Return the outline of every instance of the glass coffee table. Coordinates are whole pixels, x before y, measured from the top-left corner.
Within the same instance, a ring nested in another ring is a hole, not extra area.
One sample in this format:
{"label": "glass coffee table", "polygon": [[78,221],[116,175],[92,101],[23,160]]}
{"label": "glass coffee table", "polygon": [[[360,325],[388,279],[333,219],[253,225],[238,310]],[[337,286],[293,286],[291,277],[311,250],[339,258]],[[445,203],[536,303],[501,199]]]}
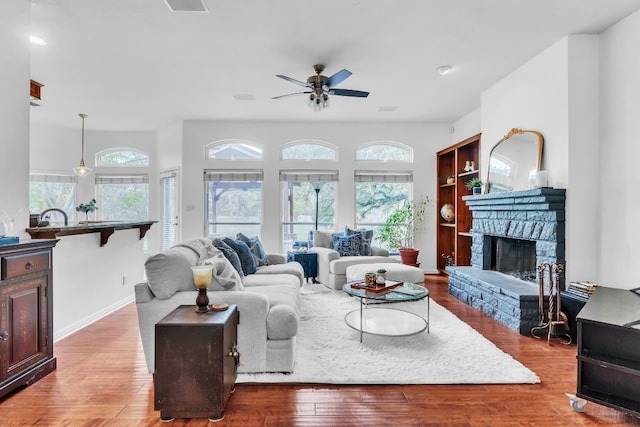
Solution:
{"label": "glass coffee table", "polygon": [[[360,300],[360,309],[345,314],[345,323],[350,327],[360,332],[360,342],[362,342],[363,334],[367,334],[398,337],[418,334],[426,329],[429,334],[429,319],[430,301],[429,290],[422,286],[407,282],[397,287],[381,293],[373,293],[358,287],[363,285],[363,281],[347,282],[342,288],[346,293]],[[416,301],[427,298],[427,318],[409,312],[391,308],[381,308],[378,303],[390,303]]]}

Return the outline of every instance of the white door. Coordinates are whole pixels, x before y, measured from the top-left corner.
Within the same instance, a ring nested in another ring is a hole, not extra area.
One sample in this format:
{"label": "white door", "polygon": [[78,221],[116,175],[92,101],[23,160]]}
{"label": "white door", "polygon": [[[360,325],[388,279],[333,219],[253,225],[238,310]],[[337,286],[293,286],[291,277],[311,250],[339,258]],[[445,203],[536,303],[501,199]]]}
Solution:
{"label": "white door", "polygon": [[179,206],[178,187],[178,170],[173,170],[164,172],[160,174],[161,206],[161,225],[160,250],[164,250],[169,248],[179,242],[179,219],[177,206]]}

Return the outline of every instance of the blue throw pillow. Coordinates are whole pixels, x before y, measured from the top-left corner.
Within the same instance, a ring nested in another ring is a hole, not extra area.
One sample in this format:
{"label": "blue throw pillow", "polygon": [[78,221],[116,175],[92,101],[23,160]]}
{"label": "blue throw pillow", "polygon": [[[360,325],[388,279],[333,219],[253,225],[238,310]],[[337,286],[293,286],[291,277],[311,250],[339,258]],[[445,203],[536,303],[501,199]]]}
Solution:
{"label": "blue throw pillow", "polygon": [[240,240],[247,244],[256,261],[257,266],[261,266],[268,265],[268,258],[261,242],[258,236],[251,238],[239,232],[236,237],[237,240]]}
{"label": "blue throw pillow", "polygon": [[236,251],[230,246],[222,240],[218,238],[213,238],[212,241],[213,245],[222,252],[224,256],[228,259],[241,278],[244,277],[244,274],[240,260],[240,259]]}
{"label": "blue throw pillow", "polygon": [[239,258],[242,270],[245,276],[256,272],[256,262],[247,244],[240,240],[236,240],[226,237],[222,240],[235,250]]}
{"label": "blue throw pillow", "polygon": [[358,230],[351,229],[346,225],[344,231],[345,236],[349,236],[358,233],[360,233],[362,237],[361,255],[366,256],[371,256],[371,244],[373,237],[373,229],[356,229]]}
{"label": "blue throw pillow", "polygon": [[362,248],[362,238],[360,233],[357,233],[350,236],[334,236],[333,243],[334,241],[334,250],[338,252],[342,256],[360,256]]}

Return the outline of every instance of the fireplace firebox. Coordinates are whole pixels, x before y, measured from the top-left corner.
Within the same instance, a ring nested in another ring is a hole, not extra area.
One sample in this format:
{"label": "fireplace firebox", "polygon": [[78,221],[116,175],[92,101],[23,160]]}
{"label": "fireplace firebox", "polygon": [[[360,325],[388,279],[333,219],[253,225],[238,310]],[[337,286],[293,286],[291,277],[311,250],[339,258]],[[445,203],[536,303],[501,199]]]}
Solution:
{"label": "fireplace firebox", "polygon": [[537,270],[536,265],[536,245],[534,241],[495,236],[484,236],[488,241],[484,244],[489,245],[491,252],[491,256],[490,269],[496,271],[527,281],[535,283]]}

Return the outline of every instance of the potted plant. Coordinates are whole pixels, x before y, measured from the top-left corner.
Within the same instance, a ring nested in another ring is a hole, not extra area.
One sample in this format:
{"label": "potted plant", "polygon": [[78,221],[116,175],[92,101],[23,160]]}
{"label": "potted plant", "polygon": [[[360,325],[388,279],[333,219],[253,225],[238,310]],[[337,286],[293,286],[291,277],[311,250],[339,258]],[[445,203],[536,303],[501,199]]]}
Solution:
{"label": "potted plant", "polygon": [[472,190],[474,195],[481,194],[482,192],[482,181],[481,179],[476,177],[469,180],[465,182],[465,186],[467,189]]}
{"label": "potted plant", "polygon": [[95,199],[91,199],[91,201],[87,204],[82,203],[80,204],[76,207],[76,211],[85,213],[85,220],[87,223],[89,219],[88,216],[89,212],[93,212],[97,210],[99,208],[96,206],[96,202],[97,203]]}
{"label": "potted plant", "polygon": [[455,182],[455,175],[449,175],[446,179],[446,183],[449,184],[454,184]]}
{"label": "potted plant", "polygon": [[402,206],[394,211],[387,219],[378,236],[378,241],[386,244],[389,248],[398,250],[403,264],[418,266],[417,259],[419,250],[412,247],[414,239],[424,231],[423,221],[424,222],[426,208],[429,198],[425,195],[420,198],[407,202]]}

